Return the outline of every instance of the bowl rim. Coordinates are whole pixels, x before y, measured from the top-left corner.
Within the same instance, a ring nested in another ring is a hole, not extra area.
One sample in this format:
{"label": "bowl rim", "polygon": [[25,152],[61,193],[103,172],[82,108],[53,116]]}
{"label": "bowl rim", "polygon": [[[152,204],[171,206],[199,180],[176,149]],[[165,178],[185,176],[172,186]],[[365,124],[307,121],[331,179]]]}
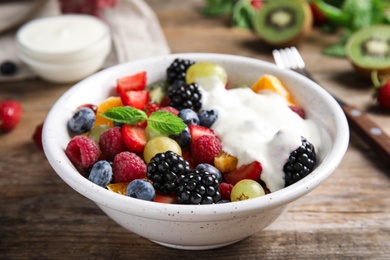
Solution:
{"label": "bowl rim", "polygon": [[232,62],[247,62],[271,70],[281,70],[276,65],[262,60],[229,54],[211,53],[176,53],[142,59],[116,65],[105,69],[92,75],[76,84],[68,90],[57,100],[48,114],[44,124],[42,138],[43,146],[46,157],[57,174],[70,186],[78,192],[101,206],[125,213],[154,219],[186,222],[195,219],[201,221],[219,220],[241,215],[245,215],[249,212],[254,214],[277,207],[282,207],[310,192],[326,179],[339,165],[347,149],[349,141],[349,127],[344,112],[332,96],[318,84],[291,70],[284,71],[288,76],[299,79],[314,88],[321,94],[332,110],[333,119],[336,129],[340,130],[333,140],[334,143],[329,154],[313,172],[298,182],[268,195],[244,201],[207,205],[191,205],[159,203],[140,200],[115,193],[99,186],[91,182],[77,171],[71,163],[62,161],[68,161],[63,149],[60,158],[56,157],[60,148],[50,145],[50,135],[54,132],[50,123],[56,116],[56,110],[75,92],[82,86],[116,70],[127,67],[131,63],[147,63],[154,62],[163,58],[168,58],[172,61],[176,58],[191,58],[195,60],[204,58],[215,59],[222,58]]}

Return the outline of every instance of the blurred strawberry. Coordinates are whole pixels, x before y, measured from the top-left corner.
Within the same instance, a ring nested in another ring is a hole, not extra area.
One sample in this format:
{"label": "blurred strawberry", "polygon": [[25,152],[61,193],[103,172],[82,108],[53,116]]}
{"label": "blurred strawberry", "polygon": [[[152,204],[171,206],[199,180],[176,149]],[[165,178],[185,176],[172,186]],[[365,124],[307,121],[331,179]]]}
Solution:
{"label": "blurred strawberry", "polygon": [[42,123],[37,126],[33,135],[32,138],[34,142],[39,148],[43,150],[42,139],[42,133],[43,123]]}
{"label": "blurred strawberry", "polygon": [[102,17],[102,10],[106,8],[113,7],[116,5],[116,0],[61,0],[59,1],[62,13],[74,13],[89,14],[98,17]]}
{"label": "blurred strawberry", "polygon": [[374,87],[374,96],[376,99],[379,105],[384,108],[390,110],[390,75],[386,76],[379,77],[377,71],[373,71],[371,76]]}
{"label": "blurred strawberry", "polygon": [[6,100],[0,102],[0,131],[7,132],[13,130],[18,124],[21,119],[23,113],[21,104],[16,101],[12,100]]}
{"label": "blurred strawberry", "polygon": [[321,11],[315,3],[309,3],[310,8],[313,15],[314,24],[317,25],[321,25],[325,24],[328,20],[324,13]]}

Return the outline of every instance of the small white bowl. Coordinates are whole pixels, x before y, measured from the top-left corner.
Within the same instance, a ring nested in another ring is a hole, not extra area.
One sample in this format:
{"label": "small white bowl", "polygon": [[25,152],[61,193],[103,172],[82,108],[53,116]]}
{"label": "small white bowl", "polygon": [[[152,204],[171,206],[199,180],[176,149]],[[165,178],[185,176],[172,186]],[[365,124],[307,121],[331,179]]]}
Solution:
{"label": "small white bowl", "polygon": [[22,26],[18,31],[16,35],[16,48],[18,57],[30,67],[35,72],[44,79],[52,82],[61,83],[75,82],[84,78],[101,68],[111,49],[111,37],[109,27],[103,22],[95,17],[88,15],[71,14],[47,17],[33,20]]}
{"label": "small white bowl", "polygon": [[[279,69],[275,65],[254,59],[229,55],[214,54],[190,53],[164,56],[140,60],[108,68],[78,83],[64,94],[55,104],[49,113],[44,124],[43,135],[43,143],[45,154],[56,173],[73,189],[96,203],[109,217],[128,230],[159,244],[173,248],[197,250],[221,247],[241,240],[260,231],[275,221],[289,204],[311,191],[319,185],[337,168],[347,149],[349,138],[349,128],[343,112],[334,99],[317,84],[292,71]],[[313,120],[324,130],[325,146],[318,153],[318,165],[314,171],[302,180],[290,186],[262,197],[244,201],[210,205],[186,205],[157,203],[135,199],[112,192],[94,184],[80,174],[65,155],[64,150],[70,139],[67,129],[67,122],[75,109],[81,104],[90,103],[98,104],[110,95],[117,78],[144,70],[147,72],[149,82],[165,79],[166,68],[177,57],[199,61],[211,61],[222,65],[227,71],[230,83],[234,86],[249,85],[256,81],[260,75],[266,73],[275,75],[287,84],[297,102],[303,106],[309,118]]]}

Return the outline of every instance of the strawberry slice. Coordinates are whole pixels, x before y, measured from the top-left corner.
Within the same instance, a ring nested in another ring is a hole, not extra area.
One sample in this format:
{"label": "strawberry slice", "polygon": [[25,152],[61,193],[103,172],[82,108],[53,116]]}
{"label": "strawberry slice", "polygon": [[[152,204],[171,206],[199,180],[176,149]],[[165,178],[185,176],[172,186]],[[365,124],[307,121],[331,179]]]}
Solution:
{"label": "strawberry slice", "polygon": [[144,110],[146,106],[149,102],[150,96],[149,91],[145,90],[131,90],[129,91],[123,92],[120,97],[121,97],[122,102],[125,106],[129,106],[133,107],[137,109]]}
{"label": "strawberry slice", "polygon": [[243,165],[237,169],[229,173],[226,173],[223,175],[226,183],[228,183],[234,185],[239,181],[245,179],[250,179],[255,181],[259,181],[262,170],[262,166],[260,162],[256,161],[253,162],[245,165]]}
{"label": "strawberry slice", "polygon": [[119,78],[118,80],[117,78],[117,84],[116,89],[118,94],[120,95],[125,92],[127,91],[134,90],[144,90],[146,86],[147,80],[146,73],[147,72],[143,71],[136,74]]}
{"label": "strawberry slice", "polygon": [[192,124],[189,127],[190,135],[191,133],[192,142],[194,142],[200,137],[204,135],[215,135],[213,130],[209,128],[203,126]]}
{"label": "strawberry slice", "polygon": [[144,149],[146,142],[146,136],[143,128],[139,126],[135,125],[124,124],[122,128],[122,137],[127,148],[132,152],[138,153],[142,153]]}
{"label": "strawberry slice", "polygon": [[165,195],[157,193],[156,193],[155,197],[153,201],[155,202],[162,203],[166,203],[171,204],[175,203],[176,199],[176,196],[174,195]]}

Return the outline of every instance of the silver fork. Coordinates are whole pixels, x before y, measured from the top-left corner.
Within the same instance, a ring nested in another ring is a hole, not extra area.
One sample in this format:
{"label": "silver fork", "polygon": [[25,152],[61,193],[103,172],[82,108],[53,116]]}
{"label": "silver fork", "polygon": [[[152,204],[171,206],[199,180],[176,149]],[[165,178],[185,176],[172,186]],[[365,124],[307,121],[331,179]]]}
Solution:
{"label": "silver fork", "polygon": [[[342,108],[348,120],[350,128],[356,132],[379,156],[383,158],[385,163],[390,163],[390,138],[382,128],[373,121],[370,118],[366,113],[356,107],[352,106],[332,95]],[[297,49],[293,47],[277,50],[276,48],[272,53],[277,66],[286,69],[291,69],[305,76],[318,84],[314,79],[311,74],[306,68],[305,63]]]}

